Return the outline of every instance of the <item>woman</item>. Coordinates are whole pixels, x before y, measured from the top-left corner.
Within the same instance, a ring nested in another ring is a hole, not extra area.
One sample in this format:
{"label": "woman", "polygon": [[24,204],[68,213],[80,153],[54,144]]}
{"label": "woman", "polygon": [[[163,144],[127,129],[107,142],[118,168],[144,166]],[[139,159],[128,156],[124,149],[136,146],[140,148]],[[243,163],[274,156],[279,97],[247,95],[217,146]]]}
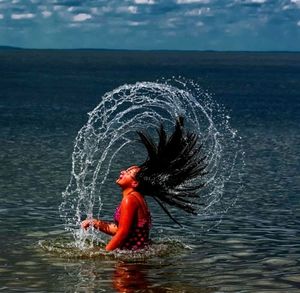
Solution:
{"label": "woman", "polygon": [[137,132],[148,153],[148,157],[144,163],[140,166],[133,166],[122,172],[116,182],[122,189],[123,198],[115,214],[114,223],[110,223],[95,219],[82,221],[82,227],[85,229],[92,226],[101,231],[113,236],[107,245],[105,250],[124,249],[129,249],[133,250],[144,248],[149,242],[149,232],[151,225],[151,217],[144,196],[148,195],[155,199],[172,220],[180,225],[171,215],[164,204],[171,205],[183,210],[188,213],[197,214],[200,204],[198,190],[204,186],[203,177],[206,173],[206,168],[205,157],[201,157],[202,145],[199,144],[198,137],[195,133],[185,131],[183,123],[184,121],[183,117],[178,117],[176,121],[175,129],[171,136],[168,137],[162,124],[157,130],[160,141],[156,144],[148,134],[141,132]]}
{"label": "woman", "polygon": [[151,225],[151,218],[145,199],[137,190],[138,183],[136,179],[136,175],[140,169],[138,166],[133,166],[125,170],[121,171],[120,175],[116,182],[122,189],[123,198],[115,213],[114,219],[115,223],[110,223],[100,220],[93,219],[83,221],[81,225],[85,230],[90,226],[91,226],[105,233],[113,236],[109,243],[106,246],[106,250],[110,251],[117,248],[124,249],[130,249],[135,250],[143,248],[149,243],[149,232]]}

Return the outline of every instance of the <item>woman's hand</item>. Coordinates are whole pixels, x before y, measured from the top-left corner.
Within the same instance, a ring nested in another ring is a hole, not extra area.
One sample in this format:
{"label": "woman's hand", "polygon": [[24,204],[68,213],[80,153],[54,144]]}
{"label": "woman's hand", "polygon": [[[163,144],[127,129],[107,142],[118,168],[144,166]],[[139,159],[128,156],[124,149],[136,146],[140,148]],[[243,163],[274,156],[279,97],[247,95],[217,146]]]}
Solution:
{"label": "woman's hand", "polygon": [[88,229],[90,227],[94,227],[96,222],[98,221],[95,219],[88,219],[84,220],[81,224],[81,227],[84,229]]}
{"label": "woman's hand", "polygon": [[87,229],[90,227],[92,227],[96,229],[109,235],[115,235],[118,229],[117,225],[113,223],[111,223],[96,219],[86,219],[81,223],[81,227],[86,230]]}

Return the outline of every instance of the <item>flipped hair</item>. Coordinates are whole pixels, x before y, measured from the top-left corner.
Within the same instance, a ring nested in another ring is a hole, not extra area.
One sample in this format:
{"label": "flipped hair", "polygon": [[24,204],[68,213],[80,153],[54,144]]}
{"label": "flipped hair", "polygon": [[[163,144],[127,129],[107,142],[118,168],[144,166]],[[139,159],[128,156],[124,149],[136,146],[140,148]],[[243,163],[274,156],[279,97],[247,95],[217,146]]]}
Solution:
{"label": "flipped hair", "polygon": [[202,155],[202,146],[196,133],[191,132],[184,130],[184,118],[180,115],[176,120],[174,132],[168,137],[168,136],[162,124],[156,128],[158,135],[158,143],[156,144],[151,136],[146,131],[137,131],[141,142],[146,148],[148,155],[146,161],[140,166],[140,170],[135,177],[139,183],[137,190],[143,194],[153,197],[174,222],[180,225],[172,216],[169,212],[165,204],[176,207],[190,214],[196,214],[201,204],[199,201],[199,191],[205,184],[202,179],[206,173],[207,164],[205,161],[206,157]]}

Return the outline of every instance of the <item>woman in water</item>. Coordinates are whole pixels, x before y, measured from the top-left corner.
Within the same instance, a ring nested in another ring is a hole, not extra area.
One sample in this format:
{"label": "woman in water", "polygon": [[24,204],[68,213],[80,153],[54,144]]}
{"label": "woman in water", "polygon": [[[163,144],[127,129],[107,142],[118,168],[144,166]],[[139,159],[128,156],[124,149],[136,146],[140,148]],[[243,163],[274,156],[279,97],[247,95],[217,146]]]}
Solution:
{"label": "woman in water", "polygon": [[149,242],[149,232],[151,225],[151,218],[145,199],[137,190],[138,182],[136,179],[136,175],[141,169],[137,166],[133,166],[125,170],[121,171],[120,175],[116,182],[122,189],[122,200],[120,204],[117,208],[114,217],[114,223],[110,223],[100,220],[93,219],[83,221],[81,225],[85,229],[92,225],[95,228],[105,233],[113,236],[110,242],[106,246],[106,250],[113,250],[117,248],[124,249],[132,249],[134,250],[144,248]]}
{"label": "woman in water", "polygon": [[203,177],[206,173],[206,168],[205,157],[201,156],[202,145],[199,144],[198,136],[194,133],[184,131],[183,117],[177,117],[175,129],[172,135],[168,137],[162,124],[157,130],[159,138],[157,145],[148,134],[142,132],[138,132],[141,141],[146,148],[148,153],[148,159],[140,166],[131,166],[127,170],[121,171],[120,175],[116,182],[121,188],[123,197],[120,204],[116,210],[113,223],[95,219],[88,219],[82,222],[81,226],[85,229],[91,226],[105,233],[113,236],[106,246],[106,250],[123,249],[137,250],[145,247],[149,242],[149,233],[151,226],[151,216],[146,202],[144,196],[148,195],[155,199],[158,203],[174,222],[180,225],[171,215],[164,204],[171,205],[183,210],[188,213],[197,214],[199,207],[199,189],[205,185],[202,181]]}

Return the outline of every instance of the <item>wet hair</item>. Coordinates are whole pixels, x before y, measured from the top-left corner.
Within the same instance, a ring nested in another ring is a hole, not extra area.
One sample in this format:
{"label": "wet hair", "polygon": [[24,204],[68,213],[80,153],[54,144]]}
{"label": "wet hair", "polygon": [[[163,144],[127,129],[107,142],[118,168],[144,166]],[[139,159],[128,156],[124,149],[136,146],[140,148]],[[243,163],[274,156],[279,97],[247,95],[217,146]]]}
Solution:
{"label": "wet hair", "polygon": [[165,205],[174,206],[190,214],[196,214],[200,207],[199,190],[204,186],[203,177],[207,172],[206,157],[202,155],[202,145],[197,134],[192,132],[186,131],[184,127],[184,118],[180,115],[176,120],[174,132],[168,137],[162,123],[156,130],[158,135],[158,143],[156,144],[153,139],[147,132],[141,131],[137,132],[140,138],[140,140],[147,150],[148,156],[145,162],[139,166],[141,170],[137,173],[136,178],[139,183],[137,188],[140,193],[153,197],[174,222],[180,225],[172,216]]}

